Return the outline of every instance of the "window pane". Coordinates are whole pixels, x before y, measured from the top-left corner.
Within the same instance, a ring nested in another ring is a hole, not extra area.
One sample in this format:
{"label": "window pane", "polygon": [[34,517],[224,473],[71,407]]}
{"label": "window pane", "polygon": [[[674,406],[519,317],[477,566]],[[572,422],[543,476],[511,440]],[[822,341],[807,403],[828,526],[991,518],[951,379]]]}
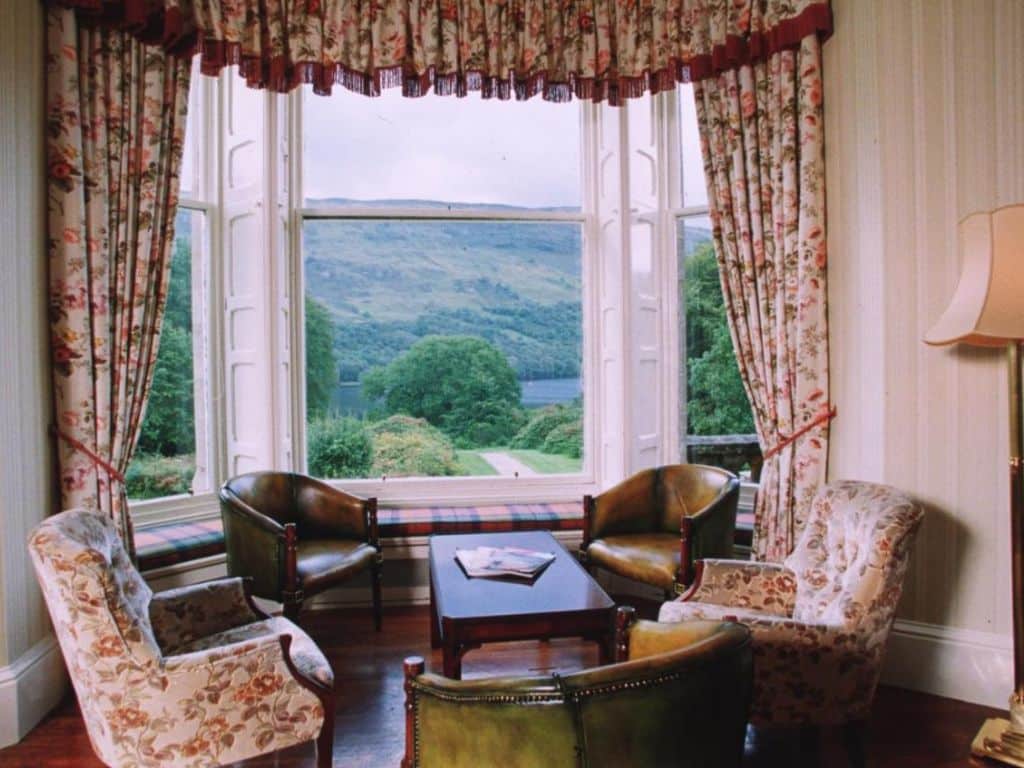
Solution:
{"label": "window pane", "polygon": [[179,209],[171,264],[170,281],[158,350],[157,361],[139,441],[126,477],[128,497],[136,501],[208,489],[205,468],[205,407],[197,413],[196,402],[205,403],[202,375],[197,383],[196,373],[205,369],[196,362],[205,359],[203,329],[196,327],[196,320],[204,317],[200,307],[196,305],[196,295],[202,296],[201,268],[205,252],[204,219],[203,212]]}
{"label": "window pane", "polygon": [[677,99],[679,107],[680,140],[681,154],[681,183],[683,206],[688,207],[706,206],[708,202],[704,171],[692,84],[688,83],[678,86]]}
{"label": "window pane", "polygon": [[582,334],[581,225],[574,222],[529,223],[519,222],[308,220],[302,228],[306,294],[307,452],[310,473],[335,478],[394,476],[517,475],[579,472],[582,464]]}
{"label": "window pane", "polygon": [[180,173],[180,195],[186,198],[195,199],[199,197],[200,187],[198,182],[199,158],[199,142],[197,138],[203,118],[201,112],[201,76],[199,70],[199,57],[195,56],[193,60],[189,94],[185,136]]}
{"label": "window pane", "polygon": [[[728,326],[712,239],[711,223],[707,215],[679,218],[677,232],[680,285],[680,305],[685,307],[685,369],[680,373],[685,377],[688,447],[689,461],[720,465],[736,471],[749,468],[750,462],[760,456],[755,443],[748,437],[755,432],[750,406],[739,373]],[[749,436],[707,444],[698,438],[709,436]]]}
{"label": "window pane", "polygon": [[579,161],[580,109],[577,103],[555,104],[537,98],[524,102],[436,97],[403,98],[397,89],[388,89],[379,98],[369,98],[338,89],[327,99],[303,90],[303,180],[306,205],[363,205],[388,201],[393,205],[424,205],[426,200],[439,207],[460,209],[502,206],[579,210],[581,197]]}

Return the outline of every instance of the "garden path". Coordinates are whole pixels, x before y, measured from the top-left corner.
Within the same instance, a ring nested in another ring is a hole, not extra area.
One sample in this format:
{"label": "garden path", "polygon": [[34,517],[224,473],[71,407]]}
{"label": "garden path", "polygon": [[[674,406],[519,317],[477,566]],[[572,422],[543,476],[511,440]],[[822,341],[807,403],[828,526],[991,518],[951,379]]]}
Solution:
{"label": "garden path", "polygon": [[535,476],[537,472],[509,454],[502,452],[484,452],[479,455],[492,466],[501,476]]}

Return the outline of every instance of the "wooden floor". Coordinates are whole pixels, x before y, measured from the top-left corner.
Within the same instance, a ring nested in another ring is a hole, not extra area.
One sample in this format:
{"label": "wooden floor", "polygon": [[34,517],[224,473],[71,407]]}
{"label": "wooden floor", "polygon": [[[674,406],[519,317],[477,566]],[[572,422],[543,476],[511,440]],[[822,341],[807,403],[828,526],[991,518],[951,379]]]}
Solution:
{"label": "wooden floor", "polygon": [[[402,659],[409,655],[423,655],[432,670],[441,670],[440,652],[430,651],[428,614],[425,607],[387,609],[382,633],[374,633],[369,611],[322,612],[305,614],[302,623],[326,653],[336,673],[337,708],[334,765],[347,768],[398,766],[402,756],[404,727]],[[990,764],[968,757],[969,743],[984,717],[997,715],[997,711],[947,699],[884,687],[879,692],[867,736],[868,765],[877,768],[937,768],[941,766],[984,766]],[[0,751],[0,765],[4,768],[100,768],[87,739],[73,696],[17,745]],[[567,671],[597,664],[596,645],[574,640],[556,640],[548,643],[528,642],[489,645],[466,654],[462,676],[468,678],[498,674]],[[839,733],[824,733],[816,759],[801,756],[799,735],[791,732],[748,730],[745,765],[754,768],[813,765],[843,766],[845,762]],[[244,762],[245,768],[314,766],[313,746],[301,745],[280,753]]]}

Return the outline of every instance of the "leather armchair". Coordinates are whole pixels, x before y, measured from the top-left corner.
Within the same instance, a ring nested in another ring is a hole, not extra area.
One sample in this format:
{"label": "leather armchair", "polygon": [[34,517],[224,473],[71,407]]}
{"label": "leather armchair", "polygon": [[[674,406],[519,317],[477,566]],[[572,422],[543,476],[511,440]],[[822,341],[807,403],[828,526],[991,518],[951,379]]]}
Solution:
{"label": "leather armchair", "polygon": [[781,564],[709,559],[698,564],[696,579],[689,592],[660,608],[659,621],[725,620],[742,622],[752,630],[755,664],[752,722],[756,725],[795,725],[810,726],[850,724],[855,731],[868,716],[879,677],[884,650],[895,615],[912,546],[923,512],[908,496],[890,487],[865,482],[841,481],[824,486],[815,496],[807,524],[792,554]]}
{"label": "leather armchair", "polygon": [[333,671],[317,646],[301,629],[283,617],[269,618],[254,605],[242,579],[223,579],[154,594],[134,568],[110,519],[84,510],[70,510],[44,520],[30,535],[29,550],[94,751],[107,766],[189,768],[227,764],[317,738],[318,766],[331,766],[334,716]]}
{"label": "leather armchair", "polygon": [[401,768],[474,768],[493,765],[514,768],[585,765],[592,768],[741,766],[751,687],[751,653],[748,632],[737,624],[698,622],[673,626],[641,621],[627,627],[630,609],[620,609],[620,662],[561,676],[489,678],[460,681],[425,673],[422,657],[406,659],[406,753]]}
{"label": "leather armchair", "polygon": [[339,584],[364,571],[370,572],[376,630],[381,627],[381,601],[380,588],[382,557],[377,525],[377,502],[375,498],[363,499],[338,490],[325,483],[303,475],[279,472],[255,472],[238,476],[227,481],[219,493],[227,556],[228,575],[251,577],[255,596],[281,602],[285,617],[296,620],[305,599]]}
{"label": "leather armchair", "polygon": [[739,488],[738,477],[723,469],[702,465],[687,464],[663,466],[639,472],[599,496],[584,496],[584,527],[580,558],[588,567],[599,566],[621,576],[659,587],[669,596],[673,596],[693,580],[693,561],[701,557],[732,557]]}

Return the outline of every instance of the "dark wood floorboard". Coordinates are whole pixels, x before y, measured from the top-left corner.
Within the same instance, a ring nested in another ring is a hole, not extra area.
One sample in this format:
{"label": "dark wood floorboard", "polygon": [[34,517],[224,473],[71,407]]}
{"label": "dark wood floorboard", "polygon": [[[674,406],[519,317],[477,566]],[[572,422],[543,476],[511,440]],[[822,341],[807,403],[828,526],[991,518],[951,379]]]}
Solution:
{"label": "dark wood floorboard", "polygon": [[[440,651],[430,652],[428,613],[426,607],[386,609],[382,633],[374,633],[369,610],[309,613],[303,616],[302,624],[324,650],[336,672],[337,706],[334,765],[346,768],[398,766],[402,756],[404,729],[402,659],[409,655],[424,655],[431,670],[441,671]],[[969,757],[969,743],[983,719],[1001,714],[996,710],[900,689],[881,687],[867,734],[868,765],[874,768],[944,768],[948,766],[984,766],[992,764]],[[91,750],[73,695],[17,745],[0,751],[0,765],[4,768],[103,768]],[[462,675],[466,678],[503,674],[563,672],[597,664],[597,646],[573,639],[488,645],[465,655]],[[816,759],[801,754],[798,734],[786,731],[749,729],[745,765],[751,768],[821,765],[826,767],[846,765],[840,732],[823,732]],[[244,762],[245,768],[296,768],[315,765],[315,751],[311,744]]]}

